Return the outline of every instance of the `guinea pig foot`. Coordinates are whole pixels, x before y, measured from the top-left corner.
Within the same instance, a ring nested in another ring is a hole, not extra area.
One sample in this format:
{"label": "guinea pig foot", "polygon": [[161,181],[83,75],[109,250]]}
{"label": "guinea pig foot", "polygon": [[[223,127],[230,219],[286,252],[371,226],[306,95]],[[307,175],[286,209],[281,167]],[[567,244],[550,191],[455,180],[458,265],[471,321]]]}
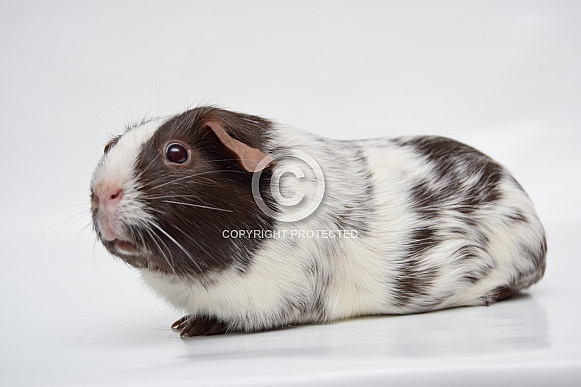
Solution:
{"label": "guinea pig foot", "polygon": [[172,324],[171,328],[180,332],[181,330],[180,337],[190,337],[202,335],[206,336],[226,333],[227,325],[213,317],[207,317],[205,316],[199,317],[187,315]]}
{"label": "guinea pig foot", "polygon": [[512,297],[519,290],[504,286],[501,286],[494,289],[488,293],[485,297],[485,306],[489,306],[499,301],[505,300]]}

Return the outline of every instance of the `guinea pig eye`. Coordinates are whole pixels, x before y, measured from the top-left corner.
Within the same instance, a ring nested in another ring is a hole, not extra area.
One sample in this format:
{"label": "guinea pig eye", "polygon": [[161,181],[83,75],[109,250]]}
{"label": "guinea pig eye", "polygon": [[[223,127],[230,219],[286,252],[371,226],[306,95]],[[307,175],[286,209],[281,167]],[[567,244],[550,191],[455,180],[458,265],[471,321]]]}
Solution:
{"label": "guinea pig eye", "polygon": [[166,153],[166,157],[168,161],[172,163],[183,164],[187,162],[189,158],[189,153],[187,149],[182,144],[176,143],[172,143],[167,146]]}

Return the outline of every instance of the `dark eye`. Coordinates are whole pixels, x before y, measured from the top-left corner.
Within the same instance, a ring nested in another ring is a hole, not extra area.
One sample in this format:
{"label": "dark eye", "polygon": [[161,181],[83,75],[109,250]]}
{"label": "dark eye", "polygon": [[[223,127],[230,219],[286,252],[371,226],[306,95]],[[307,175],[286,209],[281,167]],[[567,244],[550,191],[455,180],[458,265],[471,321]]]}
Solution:
{"label": "dark eye", "polygon": [[172,143],[167,146],[166,152],[166,157],[169,162],[180,164],[183,164],[187,162],[189,158],[189,153],[185,146],[181,144],[177,143]]}

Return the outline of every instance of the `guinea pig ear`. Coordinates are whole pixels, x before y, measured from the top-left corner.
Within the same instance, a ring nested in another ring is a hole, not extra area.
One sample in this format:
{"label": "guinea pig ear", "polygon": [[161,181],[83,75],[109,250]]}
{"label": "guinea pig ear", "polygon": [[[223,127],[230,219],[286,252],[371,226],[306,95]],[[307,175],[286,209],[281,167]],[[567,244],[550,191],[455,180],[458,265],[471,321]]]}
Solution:
{"label": "guinea pig ear", "polygon": [[258,172],[274,164],[274,159],[270,156],[257,149],[250,146],[230,136],[219,122],[215,121],[209,121],[206,124],[216,135],[225,147],[236,156],[241,166],[248,172]]}

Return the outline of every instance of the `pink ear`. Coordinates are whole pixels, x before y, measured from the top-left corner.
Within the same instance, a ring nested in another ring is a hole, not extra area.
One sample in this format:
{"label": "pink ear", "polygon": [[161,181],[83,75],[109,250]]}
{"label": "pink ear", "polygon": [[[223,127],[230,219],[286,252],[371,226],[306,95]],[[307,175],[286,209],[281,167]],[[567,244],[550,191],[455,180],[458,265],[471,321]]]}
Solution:
{"label": "pink ear", "polygon": [[219,122],[215,121],[208,121],[206,124],[216,135],[226,148],[227,147],[237,158],[241,166],[248,172],[259,172],[274,163],[274,159],[261,151],[259,149],[253,148],[242,142],[231,137]]}

